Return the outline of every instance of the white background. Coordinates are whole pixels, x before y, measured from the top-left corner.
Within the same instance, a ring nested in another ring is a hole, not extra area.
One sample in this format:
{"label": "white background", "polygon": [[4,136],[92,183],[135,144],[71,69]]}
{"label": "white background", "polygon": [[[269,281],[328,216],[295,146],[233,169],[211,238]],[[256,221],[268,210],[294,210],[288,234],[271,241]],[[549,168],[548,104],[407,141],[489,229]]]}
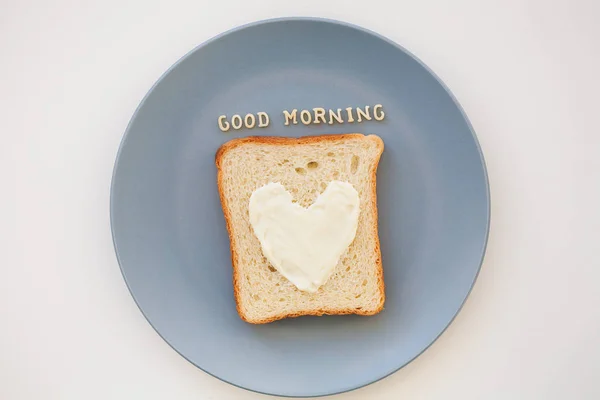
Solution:
{"label": "white background", "polygon": [[197,44],[239,24],[276,16],[322,16],[348,21],[376,31],[402,44],[429,65],[447,84],[464,107],[476,131],[486,158],[492,190],[492,228],[486,260],[474,291],[456,321],[424,355],[394,375],[368,387],[331,399],[600,399],[600,261],[595,247],[600,236],[600,109],[600,2],[593,0],[545,0],[361,1],[351,6],[347,1],[121,0],[84,1],[68,0],[0,0],[0,190],[0,399],[16,399],[262,399],[267,397],[232,387],[200,371],[176,354],[148,325],[128,293],[114,255],[109,226],[109,187],[116,151],[129,118],[148,89],[169,66]]}

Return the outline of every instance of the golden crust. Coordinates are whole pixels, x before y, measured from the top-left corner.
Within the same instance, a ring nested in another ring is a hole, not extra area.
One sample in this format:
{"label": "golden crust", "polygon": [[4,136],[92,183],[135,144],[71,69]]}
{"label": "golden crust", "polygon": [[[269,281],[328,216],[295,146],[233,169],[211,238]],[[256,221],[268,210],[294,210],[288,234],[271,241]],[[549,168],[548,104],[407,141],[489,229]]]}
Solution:
{"label": "golden crust", "polygon": [[[378,230],[377,198],[376,189],[376,177],[377,169],[381,155],[384,149],[384,143],[377,135],[352,134],[336,134],[293,138],[270,136],[256,136],[234,139],[223,144],[216,153],[215,162],[217,169],[217,182],[220,199],[224,215],[229,238],[233,271],[233,281],[234,295],[237,311],[243,321],[254,324],[266,324],[277,320],[302,316],[342,315],[353,314],[367,316],[377,314],[383,310],[385,301],[385,288]],[[378,269],[378,282],[381,295],[381,301],[378,307],[372,311],[365,311],[361,309],[351,309],[335,310],[324,308],[279,315],[258,320],[250,320],[241,308],[238,280],[237,256],[235,243],[236,239],[232,233],[231,217],[227,201],[223,193],[221,160],[226,152],[245,144],[296,145],[316,143],[327,141],[337,141],[356,138],[372,140],[376,140],[379,151],[372,168],[372,194],[371,198],[375,215],[375,220],[372,231],[375,236],[377,258],[376,262]]]}

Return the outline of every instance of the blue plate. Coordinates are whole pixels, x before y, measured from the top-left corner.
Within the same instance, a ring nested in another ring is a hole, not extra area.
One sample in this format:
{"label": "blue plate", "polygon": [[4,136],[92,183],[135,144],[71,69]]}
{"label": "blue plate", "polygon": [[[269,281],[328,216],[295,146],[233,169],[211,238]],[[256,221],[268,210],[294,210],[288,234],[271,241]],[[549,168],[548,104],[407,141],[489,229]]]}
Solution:
{"label": "blue plate", "polygon": [[[343,23],[319,19],[293,18],[258,22],[229,31],[194,49],[163,75],[140,104],[127,129],[116,161],[111,194],[111,223],[116,252],[126,283],[143,314],[164,340],[191,363],[222,380],[253,391],[284,396],[320,396],[352,390],[381,379],[410,362],[434,342],[456,316],[476,280],[484,254],[489,228],[490,204],[487,178],[482,154],[468,120],[448,89],[419,61],[402,48],[377,34]],[[379,167],[378,180],[379,227],[387,296],[384,312],[372,317],[345,316],[301,317],[259,326],[247,324],[237,316],[233,295],[229,243],[216,185],[215,151],[231,138],[252,135],[299,136],[349,132],[375,133],[383,139],[386,147]],[[330,125],[283,125],[282,110],[322,108],[330,109],[382,104],[386,119]],[[220,131],[217,122],[218,116],[261,112],[269,114],[270,124],[267,128]]]}

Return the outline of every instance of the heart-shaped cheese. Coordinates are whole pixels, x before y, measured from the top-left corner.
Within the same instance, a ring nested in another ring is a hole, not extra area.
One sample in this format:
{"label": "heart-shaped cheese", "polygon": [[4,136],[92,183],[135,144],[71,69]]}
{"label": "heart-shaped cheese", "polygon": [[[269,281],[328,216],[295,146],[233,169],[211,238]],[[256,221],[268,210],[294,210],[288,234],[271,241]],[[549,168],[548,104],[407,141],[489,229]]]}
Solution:
{"label": "heart-shaped cheese", "polygon": [[332,181],[309,208],[305,208],[293,202],[292,195],[279,183],[270,183],[254,191],[250,198],[249,207],[250,222],[255,233],[260,242],[263,253],[271,264],[300,290],[314,292],[327,281],[342,255],[355,238],[360,210],[359,194],[349,182]]}

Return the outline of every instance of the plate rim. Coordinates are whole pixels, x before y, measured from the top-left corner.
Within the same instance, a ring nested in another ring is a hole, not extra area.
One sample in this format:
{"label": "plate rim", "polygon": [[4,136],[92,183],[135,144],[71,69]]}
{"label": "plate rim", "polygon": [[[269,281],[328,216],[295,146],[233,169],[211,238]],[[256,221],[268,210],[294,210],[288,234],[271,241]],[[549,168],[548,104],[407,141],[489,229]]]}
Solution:
{"label": "plate rim", "polygon": [[[491,219],[491,193],[488,173],[484,155],[475,131],[465,111],[453,93],[440,77],[419,58],[400,44],[372,30],[353,23],[331,18],[310,16],[287,16],[262,19],[235,26],[216,35],[200,43],[184,54],[162,73],[145,94],[130,118],[123,134],[115,157],[111,179],[109,201],[110,227],[114,251],[120,271],[128,291],[134,302],[146,321],[165,343],[185,360],[208,375],[235,387],[252,392],[270,396],[278,396],[286,398],[304,398],[325,397],[350,392],[376,383],[394,374],[414,361],[429,349],[446,331],[461,312],[471,294],[480,274],[488,247]],[[337,25],[366,33],[391,45],[408,56],[419,64],[424,70],[430,74],[449,96],[464,120],[471,135],[480,158],[486,192],[486,218],[485,235],[478,267],[472,283],[461,302],[460,306],[442,330],[432,339],[430,343],[406,362],[377,378],[368,382],[356,384],[333,392],[323,392],[296,396],[287,394],[265,392],[247,387],[231,382],[208,371],[188,358],[166,339],[152,323],[142,308],[134,294],[128,281],[119,254],[115,232],[114,211],[114,196],[115,182],[122,152],[133,124],[144,105],[159,84],[178,66],[190,56],[204,47],[228,35],[256,26],[294,21],[316,22]]]}

